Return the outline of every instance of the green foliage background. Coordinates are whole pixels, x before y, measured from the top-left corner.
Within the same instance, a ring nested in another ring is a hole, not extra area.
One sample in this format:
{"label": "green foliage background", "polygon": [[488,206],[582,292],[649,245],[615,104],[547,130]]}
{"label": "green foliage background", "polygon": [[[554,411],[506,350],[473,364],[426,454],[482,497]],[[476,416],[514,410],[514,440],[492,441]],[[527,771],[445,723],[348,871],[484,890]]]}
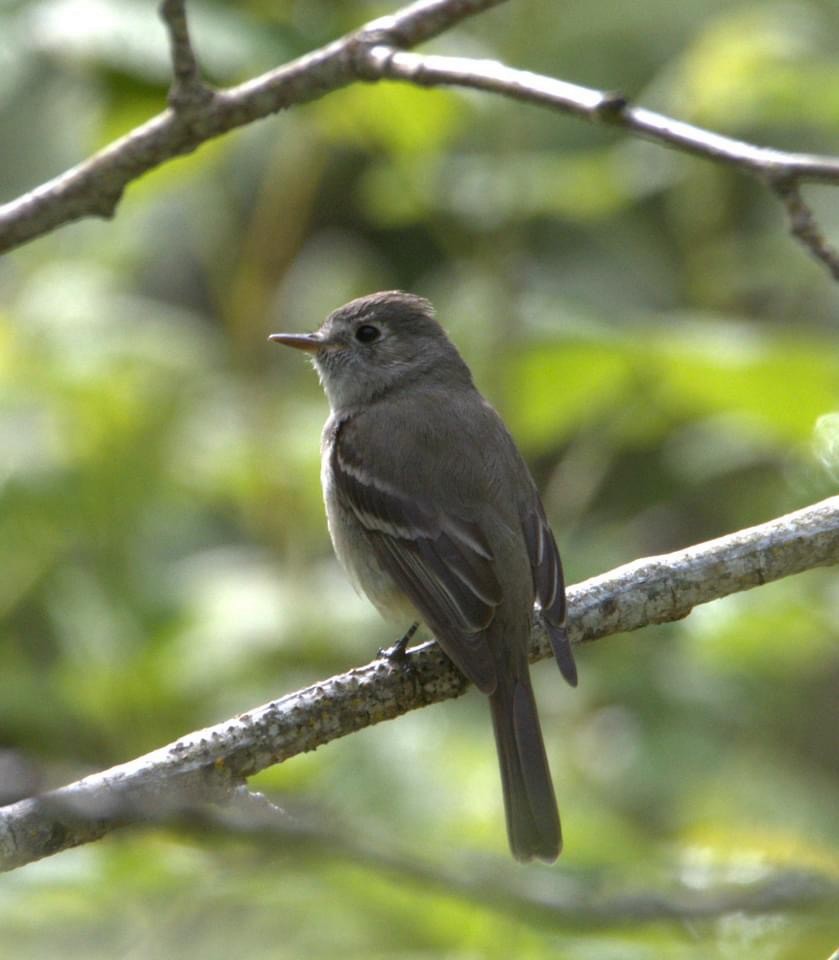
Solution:
{"label": "green foliage background", "polygon": [[[83,222],[36,241],[0,263],[0,758],[30,763],[42,787],[66,782],[366,660],[393,636],[342,578],[328,544],[318,485],[318,432],[327,408],[311,369],[265,342],[268,331],[312,329],[329,309],[360,293],[398,286],[430,296],[484,390],[507,418],[540,483],[572,581],[767,519],[834,493],[839,475],[839,295],[824,270],[788,237],[779,205],[761,187],[734,172],[591,126],[488,96],[361,84],[208,145],[131,186],[114,222]],[[835,571],[817,571],[695,610],[685,621],[603,641],[579,651],[580,689],[565,689],[549,663],[534,670],[567,841],[559,866],[520,868],[507,858],[495,762],[484,706],[475,695],[374,728],[267,772],[256,781],[291,811],[353,840],[353,852],[314,842],[275,847],[150,829],[129,832],[0,878],[2,948],[15,957],[363,957],[772,958],[823,958],[839,943],[839,907],[701,922],[576,929],[466,898],[407,869],[383,871],[377,854],[395,850],[405,863],[482,877],[547,898],[583,888],[591,902],[617,892],[736,889],[777,869],[839,876],[839,591]],[[516,0],[437,40],[434,50],[487,57],[605,89],[620,89],[648,106],[758,143],[839,154],[839,8],[832,2]],[[166,41],[151,4],[133,0],[0,2],[0,199],[12,199],[162,109],[169,72]],[[392,7],[361,2],[189,2],[196,45],[214,83],[235,83],[323,43]],[[828,234],[839,235],[839,192],[808,190]]]}

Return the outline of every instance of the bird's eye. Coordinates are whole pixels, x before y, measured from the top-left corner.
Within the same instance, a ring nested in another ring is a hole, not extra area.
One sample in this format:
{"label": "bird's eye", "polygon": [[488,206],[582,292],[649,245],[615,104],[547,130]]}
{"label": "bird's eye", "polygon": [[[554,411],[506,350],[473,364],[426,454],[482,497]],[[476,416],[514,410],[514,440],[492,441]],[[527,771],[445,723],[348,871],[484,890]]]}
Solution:
{"label": "bird's eye", "polygon": [[355,335],[356,339],[363,343],[371,343],[380,337],[380,330],[375,326],[368,324],[363,324],[357,328]]}

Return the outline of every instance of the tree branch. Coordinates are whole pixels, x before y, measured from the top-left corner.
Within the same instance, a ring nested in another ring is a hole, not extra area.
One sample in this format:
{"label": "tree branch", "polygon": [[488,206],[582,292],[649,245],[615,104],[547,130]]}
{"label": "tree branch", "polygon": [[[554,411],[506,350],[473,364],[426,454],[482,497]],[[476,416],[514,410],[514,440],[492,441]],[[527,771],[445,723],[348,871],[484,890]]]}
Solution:
{"label": "tree branch", "polygon": [[[65,224],[88,216],[113,217],[126,185],[164,162],[195,150],[202,143],[293,105],[305,103],[363,78],[357,52],[378,42],[403,47],[419,44],[454,26],[463,19],[500,4],[504,0],[418,0],[392,15],[375,20],[334,42],[242,84],[198,99],[188,97],[189,109],[166,110],[71,169],[0,208],[0,254]],[[170,36],[175,66],[174,90],[178,91],[180,69],[192,76],[192,59],[181,3],[168,1],[161,8]]]}
{"label": "tree branch", "polygon": [[[213,727],[189,734],[176,742],[137,759],[42,795],[0,808],[0,869],[9,869],[98,838],[121,825],[164,817],[199,804],[227,800],[244,779],[263,769],[358,730],[418,708],[463,694],[468,685],[436,645],[429,643],[410,651],[411,671],[378,660],[274,701]],[[570,588],[570,637],[575,644],[684,617],[696,605],[816,567],[839,563],[839,497],[834,497],[764,524],[663,556],[639,560]],[[550,657],[550,643],[538,618],[531,638],[531,661]]]}
{"label": "tree branch", "polygon": [[328,45],[236,87],[214,92],[201,82],[187,29],[183,0],[162,0],[161,13],[170,35],[174,77],[167,110],[72,169],[0,208],[0,254],[69,222],[88,216],[112,217],[126,186],[153,168],[231,130],[292,106],[314,100],[357,81],[396,80],[424,86],[448,85],[476,89],[524,101],[593,122],[606,123],[663,145],[734,167],[758,177],[772,187],[784,203],[792,234],[839,279],[839,257],[826,243],[797,189],[802,182],[839,183],[839,158],[778,150],[741,141],[632,105],[620,94],[599,91],[504,65],[496,61],[414,54],[404,50],[430,39],[469,17],[500,4],[503,0],[419,0],[391,15],[374,21]]}
{"label": "tree branch", "polygon": [[713,132],[640,107],[635,107],[621,94],[600,91],[506,66],[495,61],[441,56],[423,56],[380,46],[368,50],[372,75],[427,86],[456,86],[482,90],[595,122],[601,122],[622,128],[647,140],[731,166],[758,177],[768,184],[782,201],[793,236],[827,267],[833,278],[839,280],[839,254],[830,247],[817,225],[814,215],[801,196],[799,186],[803,182],[839,183],[839,158],[779,150],[758,146]]}
{"label": "tree branch", "polygon": [[496,61],[456,57],[413,54],[382,45],[370,48],[366,55],[374,77],[405,81],[424,86],[454,85],[490,92],[513,99],[534,104],[594,122],[604,122],[627,130],[648,139],[683,151],[738,167],[747,172],[770,178],[784,177],[813,182],[839,183],[839,158],[790,152],[757,146],[685,123],[640,107],[632,107],[622,94],[605,92],[503,65]]}

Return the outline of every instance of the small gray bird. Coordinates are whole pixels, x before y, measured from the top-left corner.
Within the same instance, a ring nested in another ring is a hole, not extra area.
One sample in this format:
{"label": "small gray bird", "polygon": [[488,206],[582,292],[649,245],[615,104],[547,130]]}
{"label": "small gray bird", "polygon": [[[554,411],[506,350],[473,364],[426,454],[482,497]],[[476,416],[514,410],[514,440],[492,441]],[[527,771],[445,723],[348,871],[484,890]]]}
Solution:
{"label": "small gray bird", "polygon": [[337,555],[355,586],[389,619],[422,620],[454,663],[489,700],[500,766],[510,847],[517,860],[556,860],[562,845],[559,817],[529,676],[528,645],[534,599],[539,602],[562,676],[575,687],[577,671],[565,629],[565,593],[559,554],[535,485],[503,421],[475,387],[468,368],[438,322],[428,300],[400,291],[387,291],[356,299],[334,311],[314,334],[273,334],[269,339],[310,353],[332,409],[322,435],[322,483],[331,538]]}

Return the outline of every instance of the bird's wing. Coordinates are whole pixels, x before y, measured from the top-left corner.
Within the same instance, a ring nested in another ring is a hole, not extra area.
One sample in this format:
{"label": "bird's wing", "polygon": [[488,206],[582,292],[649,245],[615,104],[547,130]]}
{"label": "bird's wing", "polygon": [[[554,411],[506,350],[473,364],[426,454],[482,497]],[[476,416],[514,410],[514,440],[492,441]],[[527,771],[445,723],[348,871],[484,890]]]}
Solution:
{"label": "bird's wing", "polygon": [[556,660],[563,677],[574,687],[577,683],[577,673],[572,651],[565,627],[566,613],[565,586],[560,558],[554,537],[537,494],[534,489],[535,502],[522,518],[522,525],[529,555],[535,591],[549,635]]}
{"label": "bird's wing", "polygon": [[415,497],[406,496],[384,478],[377,477],[338,430],[331,452],[331,470],[336,493],[360,524],[381,565],[413,604],[451,659],[474,684],[485,693],[492,693],[497,683],[495,662],[484,635],[502,598],[501,587],[496,574],[491,550],[478,525],[464,518],[445,513]]}

